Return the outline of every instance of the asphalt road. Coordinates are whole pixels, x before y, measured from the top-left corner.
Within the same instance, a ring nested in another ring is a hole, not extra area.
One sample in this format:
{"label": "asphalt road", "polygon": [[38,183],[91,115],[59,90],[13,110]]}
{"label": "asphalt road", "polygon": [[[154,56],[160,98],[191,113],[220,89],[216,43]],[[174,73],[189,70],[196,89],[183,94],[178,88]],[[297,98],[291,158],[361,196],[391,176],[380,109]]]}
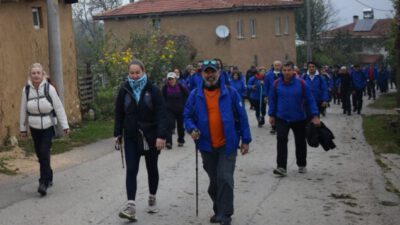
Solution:
{"label": "asphalt road", "polygon": [[[397,225],[400,220],[400,206],[384,206],[398,203],[400,197],[385,190],[385,180],[382,175],[382,171],[376,163],[371,147],[367,145],[362,134],[361,116],[357,115],[348,116],[342,115],[339,106],[334,105],[328,111],[328,116],[322,120],[335,132],[337,149],[326,152],[321,148],[309,148],[307,174],[298,174],[294,157],[294,145],[292,133],[289,142],[288,178],[276,178],[271,171],[275,167],[276,151],[276,136],[269,134],[269,127],[257,128],[254,111],[248,110],[252,130],[253,140],[250,153],[244,156],[238,156],[235,174],[235,213],[233,217],[233,225],[323,225],[327,224],[338,225]],[[121,166],[120,152],[109,151],[113,147],[110,139],[68,153],[77,157],[88,152],[105,152],[100,156],[85,162],[55,171],[54,185],[43,199],[37,194],[37,170],[28,176],[18,176],[0,184],[0,225],[37,225],[41,224],[56,225],[127,224],[127,222],[118,218],[118,212],[126,202],[125,184],[125,173]],[[142,159],[138,179],[137,207],[138,225],[164,225],[209,224],[208,219],[212,213],[211,202],[206,192],[208,181],[205,173],[199,163],[199,191],[199,217],[195,217],[195,152],[193,143],[187,135],[185,147],[161,152],[159,163],[160,183],[157,198],[160,212],[152,215],[145,213],[148,197],[147,174]]]}

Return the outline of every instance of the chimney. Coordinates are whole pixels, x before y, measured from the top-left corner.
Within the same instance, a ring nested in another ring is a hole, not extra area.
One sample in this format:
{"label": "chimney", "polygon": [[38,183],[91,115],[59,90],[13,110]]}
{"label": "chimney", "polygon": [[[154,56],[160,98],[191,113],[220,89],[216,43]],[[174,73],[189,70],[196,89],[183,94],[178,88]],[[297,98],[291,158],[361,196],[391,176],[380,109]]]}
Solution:
{"label": "chimney", "polygon": [[359,16],[358,15],[354,15],[353,18],[353,23],[355,23],[355,25],[358,21],[359,20]]}

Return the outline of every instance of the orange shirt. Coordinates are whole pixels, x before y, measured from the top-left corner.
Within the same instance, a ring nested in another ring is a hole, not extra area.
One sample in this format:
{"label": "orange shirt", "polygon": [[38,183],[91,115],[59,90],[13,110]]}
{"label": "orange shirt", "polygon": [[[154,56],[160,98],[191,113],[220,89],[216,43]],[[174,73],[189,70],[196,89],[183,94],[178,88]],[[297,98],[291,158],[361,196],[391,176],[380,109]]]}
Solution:
{"label": "orange shirt", "polygon": [[210,91],[205,89],[204,92],[205,94],[208,111],[209,121],[210,130],[212,145],[213,148],[223,147],[226,143],[222,118],[222,116],[219,105],[220,89],[218,89]]}

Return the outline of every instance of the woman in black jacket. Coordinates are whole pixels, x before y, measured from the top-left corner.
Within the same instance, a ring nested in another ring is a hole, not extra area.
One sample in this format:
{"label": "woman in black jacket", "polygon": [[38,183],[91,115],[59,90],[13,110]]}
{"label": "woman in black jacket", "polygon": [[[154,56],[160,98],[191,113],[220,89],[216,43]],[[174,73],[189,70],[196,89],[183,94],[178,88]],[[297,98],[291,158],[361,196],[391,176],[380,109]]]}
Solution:
{"label": "woman in black jacket", "polygon": [[188,92],[186,88],[182,84],[177,81],[177,76],[175,72],[171,72],[167,74],[167,82],[164,86],[162,90],[163,95],[166,103],[168,123],[169,124],[168,128],[168,132],[166,141],[166,145],[167,149],[172,149],[172,134],[175,127],[175,121],[177,125],[178,135],[177,143],[178,141],[178,147],[182,147],[185,142],[184,138],[185,132],[183,122],[183,112],[187,97],[188,97]]}
{"label": "woman in black jacket", "polygon": [[165,104],[160,90],[148,80],[145,70],[144,64],[139,60],[135,60],[128,65],[129,73],[127,80],[120,89],[116,100],[115,111],[115,124],[114,135],[117,144],[121,143],[123,136],[124,140],[125,154],[127,168],[126,183],[128,202],[125,208],[119,213],[119,217],[132,221],[136,220],[135,200],[137,187],[137,176],[139,168],[140,156],[144,154],[148,174],[149,190],[150,194],[148,204],[148,212],[153,213],[157,212],[156,203],[156,194],[158,186],[159,177],[158,168],[158,156],[160,152],[165,146],[165,140],[167,132],[167,121],[165,116],[166,112]]}

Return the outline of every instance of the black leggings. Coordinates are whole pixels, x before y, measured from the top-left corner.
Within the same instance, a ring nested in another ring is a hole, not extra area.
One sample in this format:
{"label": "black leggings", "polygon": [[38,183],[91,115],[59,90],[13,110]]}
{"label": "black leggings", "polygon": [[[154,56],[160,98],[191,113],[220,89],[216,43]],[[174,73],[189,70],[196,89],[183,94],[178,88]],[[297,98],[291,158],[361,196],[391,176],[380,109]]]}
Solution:
{"label": "black leggings", "polygon": [[51,154],[52,140],[54,136],[55,132],[53,127],[48,128],[43,130],[39,129],[30,128],[32,137],[33,139],[35,150],[36,155],[40,164],[40,176],[39,183],[44,184],[48,187],[49,183],[53,181],[53,172],[51,166],[50,160]]}
{"label": "black leggings", "polygon": [[[137,186],[137,176],[139,169],[140,160],[141,156],[137,148],[137,144],[135,141],[125,138],[125,152],[126,168],[127,172],[126,177],[126,187],[128,200],[135,200],[136,196]],[[154,148],[144,155],[148,174],[148,181],[150,195],[151,194],[155,196],[158,188],[159,177],[158,166],[158,154]]]}

